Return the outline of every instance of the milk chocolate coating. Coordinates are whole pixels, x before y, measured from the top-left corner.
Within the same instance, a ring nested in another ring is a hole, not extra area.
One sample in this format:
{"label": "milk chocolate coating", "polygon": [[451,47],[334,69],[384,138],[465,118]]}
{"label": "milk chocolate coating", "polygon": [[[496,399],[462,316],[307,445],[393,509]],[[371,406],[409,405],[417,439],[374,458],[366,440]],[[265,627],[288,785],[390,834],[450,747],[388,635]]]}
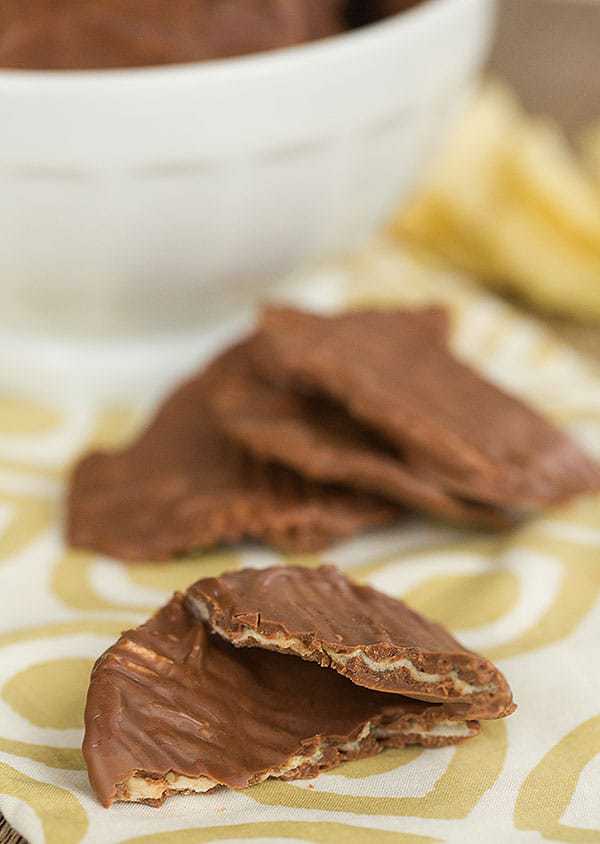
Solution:
{"label": "milk chocolate coating", "polygon": [[76,69],[129,67],[222,58],[290,46],[336,34],[346,29],[344,0],[85,0],[2,0],[0,7],[0,67],[36,69]]}
{"label": "milk chocolate coating", "polygon": [[[333,673],[298,659],[256,649],[240,651],[213,635],[187,611],[183,595],[177,595],[145,625],[127,632],[98,659],[92,672],[85,713],[84,755],[92,787],[105,807],[117,800],[130,799],[127,784],[133,775],[153,783],[170,775],[207,779],[239,790],[273,775],[285,778],[312,777],[349,759],[376,754],[385,746],[419,743],[434,747],[457,742],[461,737],[436,734],[436,726],[462,725],[463,737],[476,734],[479,724],[466,720],[461,710],[404,699],[362,689]],[[162,800],[149,800],[154,806]]]}
{"label": "milk chocolate coating", "polygon": [[163,404],[150,426],[133,445],[119,452],[94,452],[83,459],[73,472],[68,501],[67,528],[69,544],[132,561],[163,560],[223,543],[234,543],[246,538],[263,541],[284,551],[313,552],[356,532],[396,520],[400,509],[370,495],[319,486],[284,468],[262,464],[227,439],[212,419],[208,398],[215,382],[219,382],[222,367],[229,368],[246,351],[239,345],[224,354],[198,376],[185,383]]}
{"label": "milk chocolate coating", "polygon": [[256,364],[271,380],[327,394],[345,407],[349,413],[376,431],[399,450],[418,477],[442,486],[448,494],[524,513],[564,501],[579,494],[600,491],[600,468],[566,435],[521,401],[505,392],[459,361],[445,345],[417,329],[397,331],[395,335],[375,331],[369,322],[349,324],[345,317],[325,317],[287,308],[269,308],[263,315],[261,336],[262,352],[256,356]]}
{"label": "milk chocolate coating", "polygon": [[471,717],[485,719],[504,717],[514,710],[511,691],[503,675],[490,661],[467,650],[442,627],[424,618],[402,602],[369,587],[355,584],[333,566],[324,566],[317,569],[279,566],[261,570],[248,569],[198,581],[187,592],[189,605],[216,632],[237,646],[260,647],[295,654],[335,670],[360,686],[429,701],[468,704]]}
{"label": "milk chocolate coating", "polygon": [[[387,497],[406,506],[452,522],[501,527],[511,522],[502,512],[488,506],[465,501],[446,492],[442,483],[423,475],[404,460],[403,456],[358,422],[342,407],[323,396],[311,396],[271,383],[257,375],[250,358],[260,353],[261,336],[249,341],[248,356],[230,360],[233,365],[222,377],[211,395],[212,406],[221,426],[235,440],[262,460],[278,462],[315,481],[340,484]],[[430,331],[436,336],[446,332],[446,319],[438,309],[426,309],[413,315],[376,312],[347,316],[348,320],[371,320],[375,330],[402,330],[408,315],[411,328],[419,326],[425,337]]]}

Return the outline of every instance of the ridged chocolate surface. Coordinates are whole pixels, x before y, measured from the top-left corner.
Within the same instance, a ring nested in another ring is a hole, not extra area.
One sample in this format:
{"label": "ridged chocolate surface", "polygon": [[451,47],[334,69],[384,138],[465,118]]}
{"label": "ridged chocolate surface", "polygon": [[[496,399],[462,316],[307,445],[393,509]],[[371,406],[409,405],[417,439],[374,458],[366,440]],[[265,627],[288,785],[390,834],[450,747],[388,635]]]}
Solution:
{"label": "ridged chocolate surface", "polygon": [[[297,654],[347,676],[353,683],[373,689],[441,702],[463,703],[470,706],[473,716],[481,719],[502,717],[513,710],[511,690],[502,674],[490,661],[467,650],[442,627],[421,616],[402,602],[369,587],[355,584],[333,566],[315,568],[278,566],[263,570],[247,569],[199,581],[188,590],[188,601],[213,629],[236,645],[269,648]],[[477,691],[467,691],[465,684],[476,687]]]}
{"label": "ridged chocolate surface", "polygon": [[[100,657],[93,669],[87,698],[83,751],[92,785],[100,801],[107,806],[127,793],[125,785],[135,773],[155,780],[171,773],[191,778],[203,777],[239,790],[282,770],[296,757],[295,768],[283,777],[313,776],[348,759],[377,753],[383,746],[421,743],[432,746],[454,743],[461,738],[435,735],[420,738],[418,730],[431,730],[438,723],[456,722],[466,728],[464,737],[477,733],[478,724],[466,721],[462,710],[428,704],[361,689],[334,673],[296,658],[259,650],[239,650],[210,633],[187,611],[184,597],[178,594],[147,623],[123,634],[119,641]],[[377,736],[374,727],[386,730]],[[308,762],[298,765],[298,756]]]}
{"label": "ridged chocolate surface", "polygon": [[[225,372],[211,394],[212,406],[220,424],[234,440],[261,459],[281,463],[316,481],[340,484],[387,497],[406,506],[450,521],[496,527],[505,526],[509,521],[498,509],[465,501],[446,492],[442,483],[430,478],[427,469],[421,474],[406,461],[401,452],[391,447],[358,422],[341,406],[323,396],[315,397],[270,382],[258,375],[250,358],[261,353],[261,336],[256,336],[248,342],[248,355],[229,359],[233,365]],[[414,313],[414,325],[419,325],[424,337],[445,335],[446,321],[441,311],[427,310]],[[406,323],[406,314],[392,315],[381,313],[351,315],[349,319],[370,319],[374,329],[393,331],[395,323],[401,331]]]}
{"label": "ridged chocolate surface", "polygon": [[389,443],[402,451],[406,460],[420,477],[442,486],[450,494],[487,503],[513,511],[531,511],[582,493],[600,491],[600,469],[572,440],[520,400],[503,391],[457,359],[443,342],[438,342],[415,328],[394,333],[377,331],[367,322],[349,324],[345,317],[324,317],[288,308],[267,308],[261,326],[262,348],[255,361],[270,378],[300,388],[318,391],[334,398],[352,414],[386,438]]}
{"label": "ridged chocolate surface", "polygon": [[244,345],[229,350],[195,378],[182,385],[160,408],[154,420],[137,441],[123,451],[91,453],[78,464],[71,480],[68,504],[68,540],[75,547],[89,548],[124,560],[162,560],[222,543],[234,543],[246,538],[261,540],[283,550],[301,552],[319,550],[335,540],[396,519],[400,512],[399,508],[367,494],[319,486],[282,467],[266,465],[251,457],[223,434],[212,418],[208,399],[223,370],[244,359]]}

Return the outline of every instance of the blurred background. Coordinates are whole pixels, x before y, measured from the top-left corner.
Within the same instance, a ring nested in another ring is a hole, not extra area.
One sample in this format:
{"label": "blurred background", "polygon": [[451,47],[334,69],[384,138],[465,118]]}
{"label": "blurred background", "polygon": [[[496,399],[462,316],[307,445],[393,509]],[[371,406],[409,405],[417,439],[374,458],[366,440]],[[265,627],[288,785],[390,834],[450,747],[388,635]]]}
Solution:
{"label": "blurred background", "polygon": [[[483,90],[454,141],[453,149],[395,231],[489,284],[520,307],[530,310],[582,351],[600,359],[600,75],[598,71],[598,46],[600,42],[600,3],[596,0],[499,0],[496,36],[483,78],[494,83]],[[448,206],[444,200],[456,188]]]}
{"label": "blurred background", "polygon": [[[600,77],[598,62],[598,46],[600,42],[600,2],[596,0],[501,0],[497,33],[489,67],[491,73],[497,75],[512,87],[530,113],[546,115],[554,119],[567,134],[577,154],[580,140],[585,140],[587,127],[600,126]],[[544,314],[562,336],[581,350],[600,359],[600,330],[592,323],[599,322],[596,311],[591,324],[583,325],[568,314]],[[588,151],[588,162],[591,175],[600,186],[600,136],[592,131],[590,140],[593,148]],[[600,285],[600,275],[595,276]]]}
{"label": "blurred background", "polygon": [[490,70],[498,74],[513,86],[525,106],[535,113],[540,112],[555,117],[565,128],[576,131],[600,116],[600,75],[598,71],[598,46],[600,42],[600,5],[597,0],[501,0],[498,30],[490,62]]}
{"label": "blurred background", "polygon": [[[600,2],[596,0],[502,0],[496,40],[489,68],[510,84],[530,111],[552,116],[568,134],[576,149],[579,134],[600,120],[600,74],[598,70],[598,46],[600,42]],[[578,321],[554,315],[551,321],[554,328],[582,351],[600,359],[600,330],[593,325],[581,325]],[[600,159],[596,173],[600,174]]]}

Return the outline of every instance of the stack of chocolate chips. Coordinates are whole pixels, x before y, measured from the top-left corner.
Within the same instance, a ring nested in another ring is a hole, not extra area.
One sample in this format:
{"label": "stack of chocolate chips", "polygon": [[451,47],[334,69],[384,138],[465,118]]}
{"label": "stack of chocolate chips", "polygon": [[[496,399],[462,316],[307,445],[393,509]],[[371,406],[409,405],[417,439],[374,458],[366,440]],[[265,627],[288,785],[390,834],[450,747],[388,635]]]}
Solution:
{"label": "stack of chocolate chips", "polygon": [[448,344],[448,317],[443,309],[350,312],[330,318],[289,308],[267,308],[256,333],[226,351],[168,398],[139,440],[120,453],[92,453],[77,466],[72,479],[68,509],[69,542],[127,560],[159,560],[245,539],[263,541],[283,551],[312,552],[357,532],[393,522],[409,509],[452,522],[499,529],[555,503],[600,489],[600,468],[566,435],[525,404],[488,381],[455,357]]}
{"label": "stack of chocolate chips", "polygon": [[406,605],[370,588],[354,584],[332,566],[313,569],[282,566],[263,570],[249,569],[199,581],[182,594],[178,594],[147,623],[126,633],[97,662],[92,673],[86,708],[83,751],[92,786],[105,807],[119,800],[159,806],[168,795],[206,792],[218,786],[242,789],[271,777],[286,780],[313,777],[348,760],[371,756],[386,748],[414,744],[435,748],[458,743],[478,734],[480,720],[502,718],[514,712],[511,690],[501,672],[487,660],[463,648],[448,632],[409,609]]}

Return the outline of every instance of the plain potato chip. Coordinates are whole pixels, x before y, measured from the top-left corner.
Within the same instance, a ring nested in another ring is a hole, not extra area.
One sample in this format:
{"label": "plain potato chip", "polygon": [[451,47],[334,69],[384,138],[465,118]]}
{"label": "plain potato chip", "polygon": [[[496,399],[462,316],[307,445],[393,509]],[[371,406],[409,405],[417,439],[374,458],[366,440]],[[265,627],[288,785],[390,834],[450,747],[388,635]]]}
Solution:
{"label": "plain potato chip", "polygon": [[593,250],[596,254],[600,254],[600,196],[591,180],[586,177],[585,169],[572,152],[566,139],[558,127],[549,122],[539,121],[528,121],[523,123],[513,142],[512,154],[505,160],[506,171],[501,175],[509,182],[511,191],[524,203],[532,203],[539,212],[547,214],[552,222]]}
{"label": "plain potato chip", "polygon": [[530,213],[522,206],[516,204],[504,214],[499,214],[488,223],[494,229],[497,246],[502,252],[506,270],[505,281],[507,286],[533,304],[544,309],[563,312],[583,321],[599,319],[600,315],[600,256],[594,258],[585,250],[580,249],[567,237],[562,237],[540,217]]}
{"label": "plain potato chip", "polygon": [[[508,92],[495,84],[484,89],[433,170],[420,195],[394,221],[391,232],[421,249],[427,249],[483,282],[516,293],[534,306],[584,320],[600,319],[600,190],[570,149],[568,143],[554,124],[528,118]],[[584,145],[589,170],[600,174],[600,128],[588,132]]]}

